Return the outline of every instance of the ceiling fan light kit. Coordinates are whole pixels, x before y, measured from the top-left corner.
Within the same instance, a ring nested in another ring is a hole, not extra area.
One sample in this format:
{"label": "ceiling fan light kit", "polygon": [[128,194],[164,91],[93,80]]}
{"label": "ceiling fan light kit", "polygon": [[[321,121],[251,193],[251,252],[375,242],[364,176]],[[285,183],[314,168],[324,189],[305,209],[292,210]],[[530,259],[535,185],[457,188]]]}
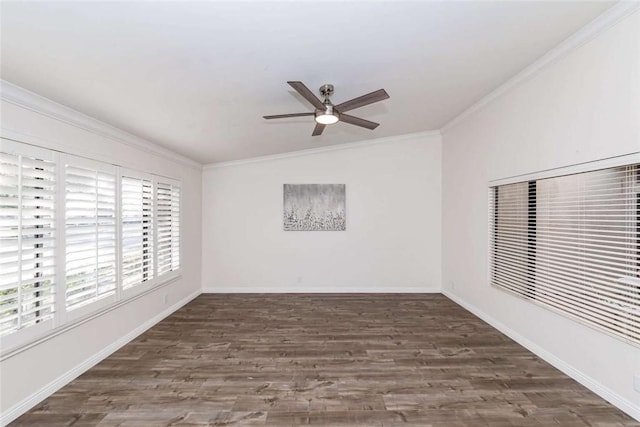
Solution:
{"label": "ceiling fan light kit", "polygon": [[314,116],[316,124],[311,136],[316,136],[321,135],[326,125],[334,124],[339,121],[372,130],[380,124],[342,113],[350,110],[358,108],[390,98],[385,90],[381,89],[336,105],[330,101],[330,97],[333,93],[334,89],[333,85],[329,84],[324,85],[318,90],[325,100],[323,102],[317,97],[300,81],[289,81],[288,84],[292,87],[311,104],[315,107],[315,112],[263,116],[264,119],[275,119],[308,116]]}
{"label": "ceiling fan light kit", "polygon": [[334,112],[333,106],[328,104],[324,111],[317,111],[315,114],[315,121],[320,124],[327,125],[336,123],[339,121],[339,117],[338,113]]}

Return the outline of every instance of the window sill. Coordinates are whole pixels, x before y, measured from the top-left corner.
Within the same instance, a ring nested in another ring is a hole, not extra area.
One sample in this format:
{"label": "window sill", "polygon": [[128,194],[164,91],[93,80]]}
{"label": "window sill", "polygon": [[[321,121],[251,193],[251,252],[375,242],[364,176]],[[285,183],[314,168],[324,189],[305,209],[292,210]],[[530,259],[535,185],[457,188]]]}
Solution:
{"label": "window sill", "polygon": [[10,358],[18,354],[66,332],[83,324],[145,296],[159,289],[175,282],[181,279],[182,275],[179,269],[175,275],[162,280],[135,294],[105,306],[98,310],[89,314],[76,318],[71,321],[42,333],[36,336],[31,336],[19,344],[11,346],[5,349],[3,345],[0,351],[0,362]]}

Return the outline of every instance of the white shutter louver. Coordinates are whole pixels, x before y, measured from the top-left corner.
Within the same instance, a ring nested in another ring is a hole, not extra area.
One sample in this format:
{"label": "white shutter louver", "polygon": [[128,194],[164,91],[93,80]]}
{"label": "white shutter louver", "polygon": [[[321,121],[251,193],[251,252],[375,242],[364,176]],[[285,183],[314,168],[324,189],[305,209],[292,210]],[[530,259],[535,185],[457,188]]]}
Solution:
{"label": "white shutter louver", "polygon": [[492,284],[505,289],[614,335],[640,344],[640,163],[581,173],[493,187],[491,192]]}
{"label": "white shutter louver", "polygon": [[156,185],[156,223],[157,237],[156,241],[157,247],[157,266],[158,276],[162,275],[169,272],[178,270],[180,265],[180,187],[175,183],[166,183],[162,181],[158,181]]}
{"label": "white shutter louver", "polygon": [[[78,166],[77,161],[66,165],[65,172],[66,274],[66,309],[72,309],[116,293],[116,177],[113,166],[110,171],[104,171],[108,165],[102,168]],[[78,162],[82,165],[87,162]]]}
{"label": "white shutter louver", "polygon": [[140,178],[129,176],[122,176],[121,183],[121,223],[122,231],[121,235],[122,245],[122,268],[121,272],[123,290],[153,279],[154,275],[153,260],[153,203],[152,182],[151,178]]}
{"label": "white shutter louver", "polygon": [[54,310],[55,276],[55,163],[45,157],[1,153],[0,162],[0,213],[0,335],[4,335],[36,324],[52,318]]}

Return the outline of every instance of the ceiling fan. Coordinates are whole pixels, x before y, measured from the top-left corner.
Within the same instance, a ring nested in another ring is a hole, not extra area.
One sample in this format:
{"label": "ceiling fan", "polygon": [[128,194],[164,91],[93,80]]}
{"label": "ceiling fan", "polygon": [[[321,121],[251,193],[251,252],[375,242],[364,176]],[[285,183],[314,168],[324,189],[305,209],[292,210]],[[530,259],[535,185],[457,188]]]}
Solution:
{"label": "ceiling fan", "polygon": [[264,119],[275,119],[308,116],[314,116],[316,124],[311,136],[316,136],[321,135],[326,126],[339,121],[373,130],[380,124],[347,114],[345,112],[390,98],[385,90],[381,89],[350,100],[337,105],[331,104],[330,97],[334,91],[334,86],[330,84],[326,84],[319,88],[320,93],[324,98],[323,102],[317,97],[300,81],[288,81],[287,83],[311,104],[315,107],[315,111],[311,112],[287,114],[263,116]]}

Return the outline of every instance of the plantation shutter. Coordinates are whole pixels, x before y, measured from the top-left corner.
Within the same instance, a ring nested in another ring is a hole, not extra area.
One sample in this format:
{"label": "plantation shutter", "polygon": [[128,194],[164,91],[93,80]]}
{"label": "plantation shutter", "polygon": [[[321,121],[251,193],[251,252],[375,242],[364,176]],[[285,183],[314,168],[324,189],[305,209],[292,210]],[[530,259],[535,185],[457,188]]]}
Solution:
{"label": "plantation shutter", "polygon": [[100,314],[101,310],[147,291],[160,283],[156,278],[160,275],[166,280],[173,278],[180,268],[181,186],[179,181],[38,147],[0,137],[0,357],[46,336],[54,328],[69,327],[79,319]]}
{"label": "plantation shutter", "polygon": [[151,177],[125,176],[121,180],[122,244],[122,284],[124,289],[152,280],[154,276],[153,265],[153,189]]}
{"label": "plantation shutter", "polygon": [[56,178],[54,157],[52,152],[31,147],[11,144],[11,153],[4,152],[10,143],[3,141],[3,150],[0,157],[0,335],[5,335],[15,331],[33,326],[52,318],[54,311],[55,277],[55,206],[54,202]]}
{"label": "plantation shutter", "polygon": [[66,266],[66,301],[67,309],[72,309],[111,295],[115,295],[116,287],[116,182],[115,167],[79,159],[73,161],[65,166]]}
{"label": "plantation shutter", "polygon": [[[492,283],[607,332],[635,342],[640,343],[640,163],[575,174],[500,186],[492,188]],[[513,194],[511,200],[502,194]]]}
{"label": "plantation shutter", "polygon": [[157,247],[157,268],[159,276],[168,272],[178,270],[180,265],[180,187],[175,183],[163,182],[169,180],[163,179],[158,180],[156,187]]}

